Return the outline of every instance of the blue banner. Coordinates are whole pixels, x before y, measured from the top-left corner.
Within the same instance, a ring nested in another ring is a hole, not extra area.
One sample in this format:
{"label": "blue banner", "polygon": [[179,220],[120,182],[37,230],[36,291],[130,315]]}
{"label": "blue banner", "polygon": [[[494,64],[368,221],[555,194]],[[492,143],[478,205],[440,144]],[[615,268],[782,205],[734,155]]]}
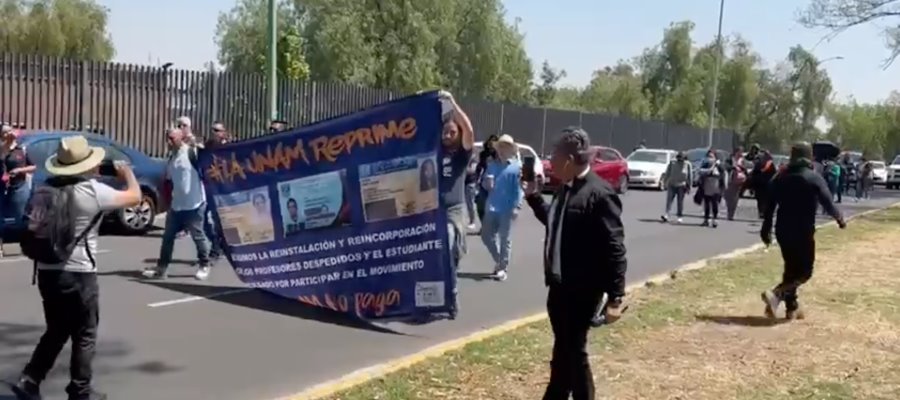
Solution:
{"label": "blue banner", "polygon": [[247,285],[316,306],[369,319],[399,319],[447,314],[455,300],[448,244],[447,214],[439,199],[436,161],[441,155],[441,104],[436,91],[405,98],[359,112],[290,131],[225,145],[202,153],[199,161],[218,232],[222,235],[224,251],[239,278]]}

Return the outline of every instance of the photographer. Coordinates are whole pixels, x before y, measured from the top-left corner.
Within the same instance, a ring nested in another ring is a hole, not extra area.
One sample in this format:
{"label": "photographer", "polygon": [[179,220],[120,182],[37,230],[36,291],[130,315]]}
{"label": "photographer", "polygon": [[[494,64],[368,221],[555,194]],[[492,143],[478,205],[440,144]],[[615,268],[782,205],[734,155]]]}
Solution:
{"label": "photographer", "polygon": [[61,139],[56,153],[47,158],[45,168],[50,175],[45,185],[36,188],[26,207],[27,228],[22,235],[21,244],[23,253],[34,261],[37,282],[42,299],[47,328],[13,390],[20,399],[40,399],[39,386],[48,374],[66,341],[72,339],[71,380],[66,389],[70,400],[106,399],[105,395],[94,392],[91,387],[92,369],[99,320],[97,268],[95,256],[98,246],[98,226],[105,212],[138,205],[141,199],[141,190],[131,167],[126,164],[113,164],[118,179],[127,185],[123,192],[95,180],[106,152],[102,147],[92,147],[83,136],[68,136]]}

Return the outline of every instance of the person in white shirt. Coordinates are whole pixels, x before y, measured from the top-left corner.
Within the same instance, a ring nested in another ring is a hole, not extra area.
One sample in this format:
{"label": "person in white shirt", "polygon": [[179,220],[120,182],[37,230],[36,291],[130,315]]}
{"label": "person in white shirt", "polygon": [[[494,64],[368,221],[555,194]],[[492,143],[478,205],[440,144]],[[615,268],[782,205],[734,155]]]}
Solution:
{"label": "person in white shirt", "polygon": [[170,209],[167,216],[157,266],[143,270],[143,275],[147,278],[165,279],[167,275],[167,270],[171,261],[175,238],[179,231],[187,230],[196,246],[199,269],[194,277],[199,280],[206,280],[210,272],[210,243],[204,231],[204,218],[206,210],[206,196],[201,178],[195,166],[197,149],[191,144],[185,143],[185,133],[179,129],[170,129],[167,135],[170,152],[166,168],[166,179],[171,181],[172,192]]}

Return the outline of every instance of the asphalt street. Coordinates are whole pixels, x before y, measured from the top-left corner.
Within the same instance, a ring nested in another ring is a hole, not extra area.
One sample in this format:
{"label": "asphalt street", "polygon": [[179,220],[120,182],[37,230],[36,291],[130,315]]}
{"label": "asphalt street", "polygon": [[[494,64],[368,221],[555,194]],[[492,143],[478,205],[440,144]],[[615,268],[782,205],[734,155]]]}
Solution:
{"label": "asphalt street", "polygon": [[[285,396],[367,366],[414,353],[439,343],[543,310],[545,298],[540,261],[543,227],[526,211],[514,227],[512,264],[508,281],[500,283],[484,279],[493,267],[478,237],[469,237],[470,253],[461,265],[459,319],[416,326],[397,323],[374,325],[344,319],[263,293],[244,289],[227,263],[216,267],[209,282],[195,282],[189,265],[193,253],[191,240],[182,239],[177,242],[173,276],[166,282],[149,282],[136,279],[140,269],[155,262],[160,242],[158,231],[143,237],[104,236],[100,242],[101,329],[95,368],[96,387],[115,400],[267,400]],[[744,199],[736,222],[722,221],[717,229],[699,227],[701,210],[689,203],[684,226],[659,223],[663,202],[662,192],[632,191],[623,196],[629,266],[628,280],[636,281],[692,261],[719,254],[758,242],[755,202]],[[18,249],[10,245],[7,258],[0,260],[0,378],[13,379],[25,364],[44,327],[40,299],[36,287],[31,287],[31,263],[17,255]],[[63,399],[63,390],[68,378],[68,350],[64,351],[44,389],[46,399]],[[840,206],[848,215],[900,201],[900,192],[878,192],[872,200]],[[0,400],[12,399],[2,388]]]}

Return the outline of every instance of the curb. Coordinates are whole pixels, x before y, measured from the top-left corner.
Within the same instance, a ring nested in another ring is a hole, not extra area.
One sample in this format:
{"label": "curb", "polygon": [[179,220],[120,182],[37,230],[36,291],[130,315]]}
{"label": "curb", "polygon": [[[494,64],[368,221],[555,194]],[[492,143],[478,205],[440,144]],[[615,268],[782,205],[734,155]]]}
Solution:
{"label": "curb", "polygon": [[[460,338],[443,342],[411,355],[401,357],[352,372],[342,377],[319,384],[298,393],[274,399],[277,400],[317,400],[349,389],[409,367],[431,358],[437,357],[451,351],[458,350],[469,344],[486,340],[514,330],[532,323],[547,319],[546,311],[520,318],[511,320],[496,326],[478,331]],[[627,285],[626,292],[630,293],[643,287],[650,287],[676,279],[679,273],[702,269],[717,261],[732,259],[766,248],[760,243],[682,265],[668,272],[657,274],[633,284]],[[896,202],[883,207],[869,210],[847,217],[847,221],[899,206],[900,202]],[[816,226],[820,228],[837,225],[833,220]],[[773,246],[778,244],[773,241]]]}

